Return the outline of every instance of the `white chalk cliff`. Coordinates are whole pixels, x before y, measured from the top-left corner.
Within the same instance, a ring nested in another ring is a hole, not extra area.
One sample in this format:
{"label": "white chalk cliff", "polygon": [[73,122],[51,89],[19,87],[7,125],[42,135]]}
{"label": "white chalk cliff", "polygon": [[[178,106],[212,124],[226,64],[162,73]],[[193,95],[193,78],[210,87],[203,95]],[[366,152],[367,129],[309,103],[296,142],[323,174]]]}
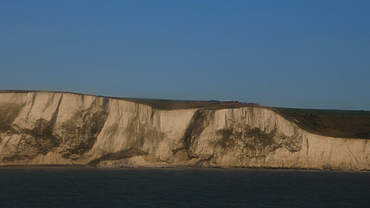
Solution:
{"label": "white chalk cliff", "polygon": [[303,130],[274,111],[263,107],[245,107],[217,109],[213,108],[197,108],[173,110],[161,110],[142,104],[125,100],[95,96],[56,92],[1,92],[0,97],[0,165],[25,165],[48,164],[62,165],[77,164],[101,167],[135,167],[139,166],[160,167],[179,165],[196,165],[206,167],[250,167],[295,168],[370,170],[370,144],[367,139],[336,138],[317,135]]}

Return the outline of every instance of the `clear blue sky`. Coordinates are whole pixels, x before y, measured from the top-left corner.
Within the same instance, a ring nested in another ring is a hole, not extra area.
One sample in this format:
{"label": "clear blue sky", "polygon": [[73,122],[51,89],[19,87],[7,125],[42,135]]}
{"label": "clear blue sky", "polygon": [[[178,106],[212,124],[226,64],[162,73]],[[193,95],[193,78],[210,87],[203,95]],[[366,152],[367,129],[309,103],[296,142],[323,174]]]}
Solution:
{"label": "clear blue sky", "polygon": [[173,99],[218,100],[234,100],[259,103],[266,106],[342,109],[359,109],[370,110],[370,0],[300,1],[295,0],[271,1],[152,1],[70,1],[66,0],[54,1],[40,1],[0,0],[0,90],[12,89],[68,91],[98,95],[126,97]]}

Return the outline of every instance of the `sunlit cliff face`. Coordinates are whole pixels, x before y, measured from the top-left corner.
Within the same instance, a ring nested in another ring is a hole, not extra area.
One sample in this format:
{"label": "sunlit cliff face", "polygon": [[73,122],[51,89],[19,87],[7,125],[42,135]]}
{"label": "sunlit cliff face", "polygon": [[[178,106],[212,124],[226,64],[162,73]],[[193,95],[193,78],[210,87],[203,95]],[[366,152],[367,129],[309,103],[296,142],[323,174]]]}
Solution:
{"label": "sunlit cliff face", "polygon": [[348,169],[361,170],[370,168],[370,147],[367,139],[338,138],[321,136],[306,132],[270,109],[262,107],[210,108],[195,108],[171,110],[161,110],[147,105],[125,100],[69,93],[49,92],[0,92],[0,165],[54,164],[61,165],[74,164],[89,165],[99,167],[136,167],[141,166],[152,167],[183,166],[220,167],[257,167],[282,168]]}

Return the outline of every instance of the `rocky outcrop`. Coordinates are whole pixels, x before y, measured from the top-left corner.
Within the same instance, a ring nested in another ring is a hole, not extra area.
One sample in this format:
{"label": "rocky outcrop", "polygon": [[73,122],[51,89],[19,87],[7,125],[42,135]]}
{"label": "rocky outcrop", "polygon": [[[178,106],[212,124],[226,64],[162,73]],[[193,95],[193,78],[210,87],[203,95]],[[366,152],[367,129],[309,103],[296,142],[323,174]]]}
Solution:
{"label": "rocky outcrop", "polygon": [[128,100],[70,93],[52,92],[1,92],[0,97],[0,165],[21,165],[50,164],[65,165],[72,164],[89,165],[99,167],[134,167],[138,166],[157,167],[166,167],[180,165],[187,165],[207,167],[247,167],[292,168],[370,170],[370,145],[366,139],[337,138],[317,135],[303,130],[294,123],[268,108],[258,106],[229,108],[196,108],[169,110],[160,109]]}

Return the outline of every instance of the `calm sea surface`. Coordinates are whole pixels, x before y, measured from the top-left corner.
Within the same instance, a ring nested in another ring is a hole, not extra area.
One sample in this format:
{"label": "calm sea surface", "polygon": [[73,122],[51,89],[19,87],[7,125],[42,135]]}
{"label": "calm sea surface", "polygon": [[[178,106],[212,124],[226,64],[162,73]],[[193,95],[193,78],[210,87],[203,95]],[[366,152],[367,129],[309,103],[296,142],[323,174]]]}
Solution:
{"label": "calm sea surface", "polygon": [[34,168],[0,168],[0,207],[151,207],[370,207],[370,172],[304,171],[280,170],[239,169],[106,169],[75,167],[42,167]]}

